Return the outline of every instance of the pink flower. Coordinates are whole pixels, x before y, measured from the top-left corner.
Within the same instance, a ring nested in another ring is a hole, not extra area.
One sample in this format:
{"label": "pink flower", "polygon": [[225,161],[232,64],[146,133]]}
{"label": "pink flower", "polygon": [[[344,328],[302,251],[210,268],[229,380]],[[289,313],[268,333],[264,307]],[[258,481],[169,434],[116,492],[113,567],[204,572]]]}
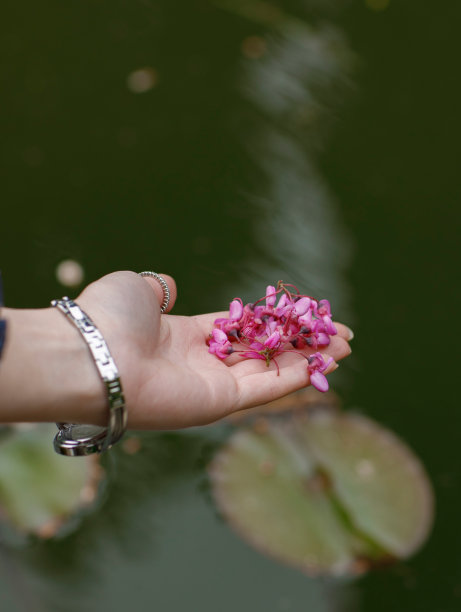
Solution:
{"label": "pink flower", "polygon": [[236,335],[235,330],[238,330],[240,326],[238,322],[240,321],[243,315],[244,311],[242,302],[240,298],[236,298],[230,303],[229,314],[229,318],[219,318],[214,321],[214,325],[219,329],[228,334],[234,336]]}
{"label": "pink flower", "polygon": [[275,312],[276,316],[280,317],[284,315],[287,310],[287,306],[288,306],[288,310],[291,310],[291,304],[290,304],[287,296],[286,293],[283,293],[279,300],[279,301],[276,308],[275,307]]}
{"label": "pink flower", "polygon": [[299,316],[303,316],[304,315],[309,311],[311,302],[310,298],[306,297],[301,298],[295,302],[294,309],[295,310],[297,315]]}
{"label": "pink flower", "polygon": [[[312,385],[322,392],[329,388],[324,372],[333,360],[326,362],[319,351],[307,358],[305,349],[316,350],[329,344],[332,336],[338,333],[332,321],[330,304],[328,300],[316,300],[306,295],[302,295],[294,285],[279,282],[276,287],[268,285],[264,296],[253,303],[243,305],[241,298],[235,298],[230,304],[228,317],[216,319],[209,341],[209,352],[221,359],[236,351],[243,357],[264,360],[268,367],[273,359],[279,373],[276,357],[286,351],[298,353],[308,360],[308,370]],[[277,305],[277,296],[281,292]]]}
{"label": "pink flower", "polygon": [[317,345],[321,347],[324,347],[329,345],[330,343],[330,337],[325,333],[319,333],[317,337]]}
{"label": "pink flower", "polygon": [[269,348],[272,349],[276,348],[279,345],[280,341],[280,334],[276,331],[275,331],[264,341],[264,346]]}
{"label": "pink flower", "polygon": [[327,379],[323,373],[329,366],[334,360],[331,357],[326,363],[321,353],[317,352],[308,358],[308,369],[310,377],[310,381],[313,386],[318,390],[322,392],[326,392],[328,390],[329,386]]}
{"label": "pink flower", "polygon": [[271,308],[275,305],[276,297],[276,288],[270,285],[266,287],[266,306]]}
{"label": "pink flower", "polygon": [[317,305],[315,314],[320,317],[327,315],[331,317],[331,309],[329,301],[325,299],[319,301]]}
{"label": "pink flower", "polygon": [[209,353],[214,354],[220,359],[224,359],[230,354],[234,351],[234,350],[225,332],[220,329],[215,328],[212,332],[212,336],[209,343]]}
{"label": "pink flower", "polygon": [[229,318],[233,321],[238,321],[242,318],[243,314],[243,305],[241,299],[238,298],[233,300],[230,305],[229,314]]}
{"label": "pink flower", "polygon": [[328,335],[325,323],[321,319],[317,319],[313,321],[311,328],[316,340],[316,346],[328,346],[330,342],[330,336]]}
{"label": "pink flower", "polygon": [[266,323],[265,335],[269,336],[275,332],[277,328],[277,321],[276,321],[271,317],[266,320],[265,325]]}
{"label": "pink flower", "polygon": [[228,334],[235,335],[235,331],[239,329],[239,321],[233,321],[227,318],[219,318],[214,321],[214,325],[219,329]]}
{"label": "pink flower", "polygon": [[280,334],[276,331],[267,338],[262,342],[259,340],[255,340],[250,344],[250,348],[254,349],[258,351],[263,351],[266,349],[272,350],[278,347],[280,343]]}
{"label": "pink flower", "polygon": [[338,333],[332,321],[331,316],[331,311],[330,304],[328,300],[324,299],[319,302],[315,314],[320,317],[323,321],[325,325],[325,331],[330,335],[334,335]]}
{"label": "pink flower", "polygon": [[[312,323],[313,319],[312,318],[312,312],[310,309],[303,315],[298,317],[298,323],[301,327],[301,328],[305,328],[305,330],[311,331]],[[302,333],[306,333],[306,331],[302,331],[302,329],[301,329]]]}

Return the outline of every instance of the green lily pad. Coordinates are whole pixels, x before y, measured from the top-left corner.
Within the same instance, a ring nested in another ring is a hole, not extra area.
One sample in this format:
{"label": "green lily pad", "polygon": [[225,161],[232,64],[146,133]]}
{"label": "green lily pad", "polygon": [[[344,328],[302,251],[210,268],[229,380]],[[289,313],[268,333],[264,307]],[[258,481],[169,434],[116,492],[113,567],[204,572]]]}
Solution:
{"label": "green lily pad", "polygon": [[416,551],[426,539],[433,517],[433,494],[427,475],[420,461],[414,454],[395,434],[360,414],[344,414],[334,416],[330,413],[319,413],[309,419],[309,424],[296,429],[324,470],[329,474],[333,489],[347,514],[353,518],[354,525],[371,538],[390,554],[398,558],[406,558]]}
{"label": "green lily pad", "polygon": [[56,431],[56,426],[45,425],[17,426],[3,432],[0,442],[0,516],[20,532],[33,534],[44,538],[53,536],[77,511],[95,501],[102,471],[95,457],[69,458],[56,454],[53,449],[52,441]]}
{"label": "green lily pad", "polygon": [[221,512],[242,537],[263,552],[310,574],[326,573],[333,574],[362,573],[371,566],[399,558],[406,558],[417,550],[429,533],[433,516],[433,497],[431,485],[420,462],[408,447],[392,433],[371,420],[359,415],[323,409],[311,413],[281,418],[265,418],[265,425],[237,430],[215,457],[210,467],[213,493]]}

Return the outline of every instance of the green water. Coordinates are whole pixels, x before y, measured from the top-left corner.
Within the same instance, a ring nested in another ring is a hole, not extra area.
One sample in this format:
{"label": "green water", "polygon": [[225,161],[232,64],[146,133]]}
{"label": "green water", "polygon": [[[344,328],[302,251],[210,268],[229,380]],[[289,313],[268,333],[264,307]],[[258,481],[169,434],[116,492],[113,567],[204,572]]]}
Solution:
{"label": "green water", "polygon": [[[224,524],[211,502],[204,466],[225,432],[220,426],[173,434],[143,434],[141,451],[132,457],[117,449],[106,460],[110,478],[101,506],[67,539],[1,549],[0,563],[0,610],[7,612],[28,610],[74,612],[86,605],[89,609],[180,611],[382,611],[453,612],[461,607],[459,511],[459,408],[456,391],[455,319],[460,303],[458,280],[460,97],[458,73],[460,5],[454,2],[390,1],[386,10],[373,10],[363,1],[219,2],[126,1],[14,2],[4,2],[1,30],[1,263],[8,306],[45,306],[51,298],[70,292],[55,280],[56,264],[68,257],[82,263],[87,282],[116,269],[153,269],[174,275],[180,288],[176,311],[181,315],[220,309],[237,293],[251,300],[267,282],[283,278],[332,301],[336,315],[355,328],[354,353],[330,379],[348,407],[359,408],[403,437],[423,460],[434,484],[437,502],[436,524],[428,543],[413,559],[354,581],[312,580],[253,551]],[[137,94],[127,87],[127,75],[147,66],[155,70],[156,81],[150,90]]]}

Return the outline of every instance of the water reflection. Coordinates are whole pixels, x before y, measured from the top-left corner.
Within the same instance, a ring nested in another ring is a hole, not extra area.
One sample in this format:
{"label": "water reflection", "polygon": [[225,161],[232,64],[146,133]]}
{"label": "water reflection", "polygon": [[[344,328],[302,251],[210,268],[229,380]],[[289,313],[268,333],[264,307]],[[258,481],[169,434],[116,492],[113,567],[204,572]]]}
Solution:
{"label": "water reflection", "polygon": [[158,79],[158,75],[155,69],[150,67],[146,67],[135,70],[128,75],[127,80],[127,86],[130,91],[137,94],[146,92],[153,88],[157,83]]}
{"label": "water reflection", "polygon": [[67,259],[60,262],[56,269],[56,278],[61,285],[68,287],[77,287],[83,283],[84,277],[84,270],[80,263],[74,260]]}
{"label": "water reflection", "polygon": [[257,189],[244,195],[257,214],[253,227],[253,242],[257,245],[256,254],[247,258],[245,269],[234,292],[240,294],[243,279],[248,299],[253,285],[280,279],[293,282],[315,295],[327,295],[344,313],[349,295],[344,274],[350,260],[351,243],[343,224],[334,197],[316,166],[315,158],[325,141],[332,113],[344,93],[353,64],[353,57],[340,31],[328,25],[311,27],[307,23],[284,14],[274,17],[270,11],[274,7],[260,3],[223,3],[228,10],[241,10],[258,24],[269,20],[275,28],[266,38],[250,37],[243,40],[244,54],[248,57],[248,45],[250,49],[250,58],[244,61],[239,86],[253,120],[248,123],[244,143],[246,151],[262,178]]}

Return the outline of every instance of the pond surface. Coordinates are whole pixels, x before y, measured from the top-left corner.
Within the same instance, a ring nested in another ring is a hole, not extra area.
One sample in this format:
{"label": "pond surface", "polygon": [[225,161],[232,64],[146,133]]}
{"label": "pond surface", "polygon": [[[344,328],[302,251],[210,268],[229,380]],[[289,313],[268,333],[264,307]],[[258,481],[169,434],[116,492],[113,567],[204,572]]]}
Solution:
{"label": "pond surface", "polygon": [[253,550],[233,533],[217,512],[210,495],[205,467],[226,433],[222,425],[175,433],[141,435],[141,450],[132,456],[119,447],[104,459],[109,479],[101,504],[70,536],[56,540],[1,547],[0,598],[2,612],[27,610],[73,612],[85,606],[123,611],[134,605],[138,610],[263,611],[382,611],[453,612],[461,607],[459,446],[461,418],[455,385],[457,363],[452,319],[460,310],[458,285],[460,94],[458,71],[460,6],[454,2],[426,3],[390,0],[258,2],[250,0],[181,1],[18,2],[6,1],[0,43],[3,58],[1,127],[2,157],[0,258],[8,306],[46,306],[50,299],[70,292],[54,276],[58,264],[68,257],[82,264],[86,283],[116,269],[153,269],[174,275],[179,287],[178,315],[223,309],[236,293],[249,301],[280,277],[314,295],[331,299],[336,316],[355,329],[354,354],[330,377],[346,408],[360,410],[402,436],[422,460],[434,485],[437,505],[435,525],[429,541],[413,559],[351,581],[312,579]]}

